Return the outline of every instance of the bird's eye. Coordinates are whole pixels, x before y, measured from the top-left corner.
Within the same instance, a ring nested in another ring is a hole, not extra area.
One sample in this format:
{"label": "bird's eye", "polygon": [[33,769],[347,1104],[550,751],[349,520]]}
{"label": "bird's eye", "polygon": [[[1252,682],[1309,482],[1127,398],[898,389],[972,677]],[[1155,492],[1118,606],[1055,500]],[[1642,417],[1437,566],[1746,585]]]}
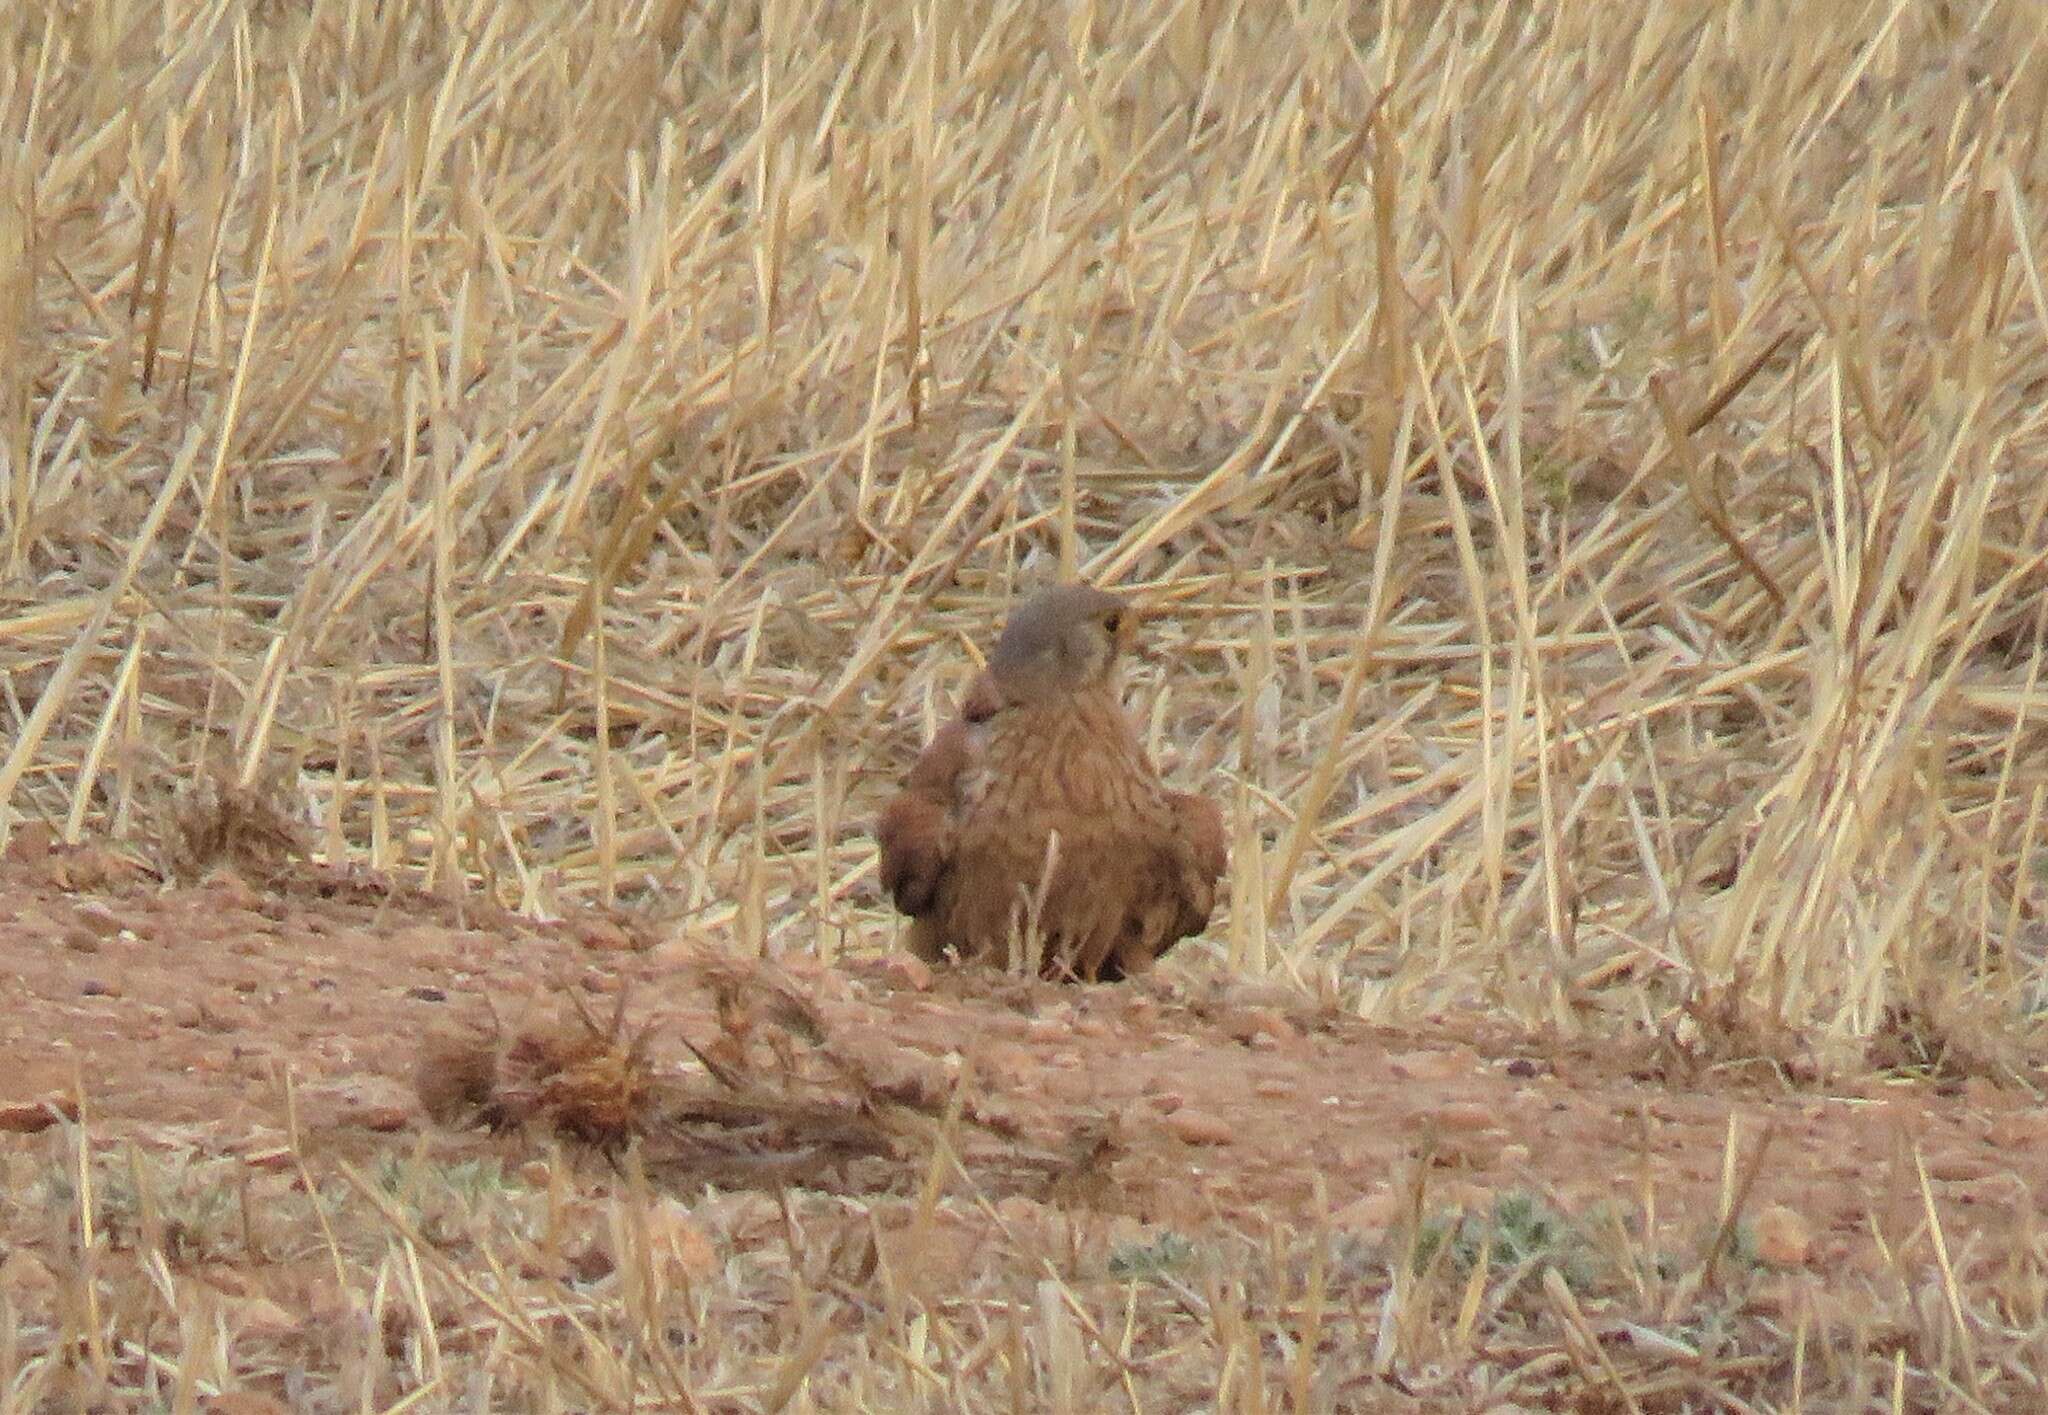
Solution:
{"label": "bird's eye", "polygon": [[1111,611],[1105,617],[1103,623],[1107,631],[1113,635],[1119,631],[1122,623],[1122,614],[1118,611]]}

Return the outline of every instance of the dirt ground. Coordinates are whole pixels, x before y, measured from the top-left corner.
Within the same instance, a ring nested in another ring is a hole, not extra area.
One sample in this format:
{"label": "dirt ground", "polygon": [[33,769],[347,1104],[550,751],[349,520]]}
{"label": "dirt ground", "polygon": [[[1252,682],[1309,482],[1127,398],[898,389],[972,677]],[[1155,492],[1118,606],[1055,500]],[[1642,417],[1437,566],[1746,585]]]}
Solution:
{"label": "dirt ground", "polygon": [[[1852,1086],[1795,1088],[1761,1069],[1708,1070],[1680,1084],[1652,1047],[1554,1047],[1464,1018],[1393,1030],[1293,1004],[1277,989],[1214,986],[1189,969],[1154,982],[1071,990],[984,974],[932,976],[903,959],[829,966],[786,958],[776,974],[804,993],[830,1032],[949,1073],[970,1065],[977,1097],[1018,1132],[1055,1146],[1085,1117],[1116,1137],[1093,1202],[1147,1223],[1187,1228],[1289,1219],[1381,1233],[1396,1222],[1425,1155],[1428,1207],[1482,1208],[1498,1194],[1532,1191],[1567,1213],[1619,1196],[1673,1224],[1711,1226],[1726,1193],[1752,1182],[1742,1201],[1763,1261],[1815,1294],[1844,1272],[1875,1273],[1929,1236],[1915,1155],[1922,1161],[1950,1257],[1959,1270],[1999,1260],[2048,1174],[2048,1118],[2026,1095],[1988,1085],[1876,1079]],[[94,1136],[271,1164],[290,1142],[281,1074],[291,1076],[305,1151],[359,1156],[435,1143],[488,1148],[503,1137],[446,1131],[424,1116],[412,1079],[422,1040],[489,1003],[502,1018],[549,1007],[577,988],[606,1016],[623,987],[629,1012],[701,1041],[716,1032],[712,1005],[691,970],[708,945],[595,913],[546,925],[396,890],[350,874],[299,871],[282,889],[259,889],[232,873],[171,891],[107,851],[53,848],[31,839],[0,861],[0,1114],[8,1131],[33,1131],[39,1109],[83,1094]],[[656,1058],[663,1068],[696,1064],[673,1045]],[[41,1143],[18,1132],[0,1136],[0,1148]]]}

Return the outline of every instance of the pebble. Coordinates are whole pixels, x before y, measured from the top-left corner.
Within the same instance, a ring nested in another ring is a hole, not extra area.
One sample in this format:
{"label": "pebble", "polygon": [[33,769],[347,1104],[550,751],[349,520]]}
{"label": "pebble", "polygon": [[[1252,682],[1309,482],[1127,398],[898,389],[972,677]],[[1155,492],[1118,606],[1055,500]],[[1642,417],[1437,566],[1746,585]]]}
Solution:
{"label": "pebble", "polygon": [[218,906],[253,911],[260,905],[261,897],[241,876],[230,869],[223,867],[214,870],[202,881],[201,888],[211,897],[210,902]]}
{"label": "pebble", "polygon": [[1388,1058],[1388,1070],[1396,1079],[1429,1082],[1448,1081],[1469,1075],[1472,1068],[1467,1058],[1455,1052],[1426,1050],[1394,1055]]}
{"label": "pebble", "polygon": [[269,1298],[258,1295],[241,1299],[232,1304],[231,1324],[238,1335],[254,1334],[275,1337],[296,1334],[304,1329],[304,1323]]}
{"label": "pebble", "polygon": [[2043,1127],[2041,1118],[2033,1113],[2015,1111],[1996,1116],[1987,1127],[1984,1139],[2001,1149],[2019,1149],[2038,1144],[2042,1141]]}
{"label": "pebble", "polygon": [[1165,1130],[1185,1143],[1201,1145],[1222,1145],[1231,1143],[1236,1137],[1236,1128],[1223,1118],[1204,1111],[1182,1107],[1163,1117],[1161,1123]]}
{"label": "pebble", "polygon": [[1498,1134],[1459,1134],[1444,1139],[1433,1152],[1434,1162],[1437,1166],[1481,1170],[1489,1168],[1499,1157],[1503,1147],[1503,1137]]}
{"label": "pebble", "polygon": [[890,954],[881,967],[882,980],[891,987],[919,992],[928,992],[934,983],[930,967],[922,960],[908,953]]}
{"label": "pebble", "polygon": [[1812,1244],[1811,1228],[1804,1216],[1795,1210],[1781,1204],[1768,1207],[1758,1215],[1754,1229],[1757,1255],[1764,1264],[1777,1268],[1803,1267],[1811,1254]]}
{"label": "pebble", "polygon": [[1926,1163],[1926,1173],[1931,1180],[1945,1182],[1973,1181],[1983,1179],[2000,1168],[1993,1158],[1958,1150],[1951,1150],[1931,1156]]}
{"label": "pebble", "polygon": [[11,1293],[39,1298],[53,1291],[56,1285],[54,1275],[37,1255],[24,1248],[15,1250],[0,1266],[0,1286]]}
{"label": "pebble", "polygon": [[592,919],[582,921],[574,928],[578,943],[586,950],[594,952],[635,952],[633,941],[625,930],[609,920]]}
{"label": "pebble", "polygon": [[393,1133],[407,1128],[410,1117],[405,1107],[393,1104],[366,1106],[351,1117],[358,1127],[376,1133]]}
{"label": "pebble", "polygon": [[1271,1007],[1251,1007],[1238,1012],[1227,1019],[1225,1029],[1233,1039],[1243,1044],[1255,1044],[1259,1038],[1278,1039],[1290,1039],[1298,1035],[1296,1030],[1281,1012]]}
{"label": "pebble", "polygon": [[1062,1016],[1034,1018],[1026,1025],[1024,1034],[1026,1039],[1036,1042],[1047,1042],[1065,1040],[1074,1031],[1070,1017]]}
{"label": "pebble", "polygon": [[991,1043],[980,1050],[975,1057],[975,1069],[977,1074],[1010,1089],[1020,1088],[1037,1070],[1037,1060],[1028,1049],[1007,1043]]}
{"label": "pebble", "polygon": [[1441,1106],[1429,1114],[1437,1129],[1444,1131],[1471,1132],[1493,1129],[1500,1118],[1494,1108],[1474,1102],[1460,1102]]}
{"label": "pebble", "polygon": [[59,1117],[75,1121],[79,1112],[74,1099],[53,1097],[46,1101],[23,1102],[0,1105],[0,1132],[18,1134],[31,1134],[38,1133],[54,1125]]}
{"label": "pebble", "polygon": [[1392,1225],[1399,1211],[1399,1199],[1392,1189],[1381,1189],[1345,1204],[1330,1215],[1329,1222],[1332,1229],[1355,1234],[1380,1232]]}
{"label": "pebble", "polygon": [[106,905],[98,901],[88,901],[78,906],[75,916],[80,926],[101,938],[110,938],[119,934],[124,926],[123,921]]}

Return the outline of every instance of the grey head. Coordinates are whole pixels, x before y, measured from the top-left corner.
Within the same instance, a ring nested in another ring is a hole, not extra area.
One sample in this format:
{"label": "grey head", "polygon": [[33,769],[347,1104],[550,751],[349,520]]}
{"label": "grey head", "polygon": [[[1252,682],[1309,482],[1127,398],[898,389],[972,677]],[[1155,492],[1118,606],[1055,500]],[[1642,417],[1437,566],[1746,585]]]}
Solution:
{"label": "grey head", "polygon": [[1044,700],[1109,681],[1119,656],[1133,646],[1138,615],[1128,598],[1080,583],[1047,588],[1026,600],[1011,613],[989,659],[989,670],[1007,701],[1026,703]]}

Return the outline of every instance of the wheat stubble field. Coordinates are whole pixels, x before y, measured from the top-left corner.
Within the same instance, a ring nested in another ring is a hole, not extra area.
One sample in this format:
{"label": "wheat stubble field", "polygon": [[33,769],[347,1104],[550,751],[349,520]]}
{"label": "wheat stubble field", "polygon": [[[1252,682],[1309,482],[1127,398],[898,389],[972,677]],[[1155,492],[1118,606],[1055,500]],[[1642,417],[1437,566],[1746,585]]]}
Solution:
{"label": "wheat stubble field", "polygon": [[[2028,0],[1450,3],[691,4],[684,0],[90,0],[0,7],[0,838],[0,1410],[2027,1410],[2048,1402],[2048,1246],[2033,1221],[2048,1155],[2040,1089],[2048,612],[2048,56]],[[1129,700],[1169,777],[1217,796],[1234,834],[1225,908],[1148,981],[1085,991],[894,963],[869,826],[1017,593],[1067,574],[1135,589],[1153,612]]]}

